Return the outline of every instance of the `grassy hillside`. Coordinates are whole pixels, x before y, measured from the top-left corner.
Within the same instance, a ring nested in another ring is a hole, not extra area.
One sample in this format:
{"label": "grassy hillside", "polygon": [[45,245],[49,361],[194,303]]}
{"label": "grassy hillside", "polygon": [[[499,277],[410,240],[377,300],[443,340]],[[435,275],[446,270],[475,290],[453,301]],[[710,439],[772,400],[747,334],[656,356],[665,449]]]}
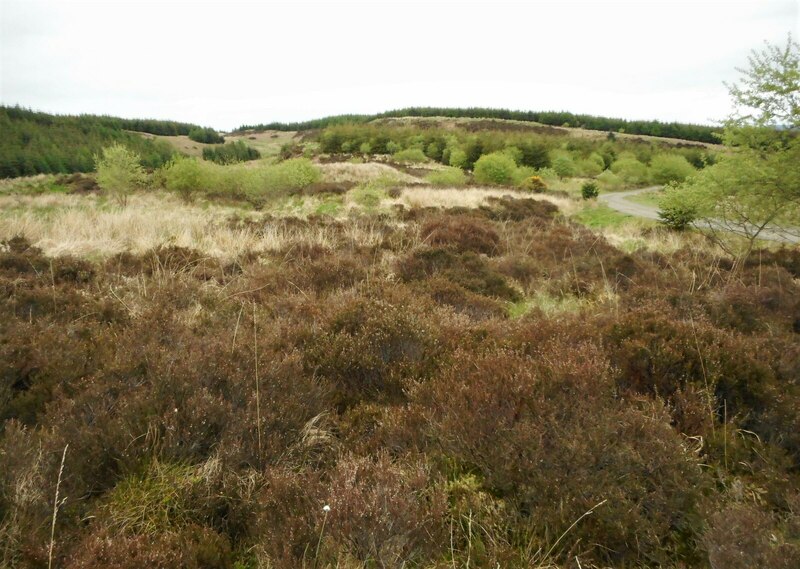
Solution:
{"label": "grassy hillside", "polygon": [[630,133],[710,143],[718,143],[718,138],[713,134],[720,129],[714,127],[674,122],[640,121],[603,117],[565,112],[542,112],[484,108],[454,108],[412,107],[368,115],[353,114],[333,116],[301,122],[285,123],[276,122],[264,124],[242,126],[237,130],[279,130],[298,131],[325,128],[333,125],[366,123],[375,119],[397,117],[435,117],[500,119],[539,123],[544,125],[576,127],[593,130]]}
{"label": "grassy hillside", "polygon": [[134,150],[141,156],[144,165],[151,168],[159,166],[169,159],[173,151],[168,144],[141,137],[138,132],[159,135],[186,135],[195,125],[170,121],[127,119],[93,115],[65,116],[36,112],[18,107],[1,106],[0,111],[0,132],[4,133],[0,139],[0,177],[4,178],[45,173],[53,174],[58,173],[87,172],[94,168],[94,155],[104,147],[116,142],[122,143]]}

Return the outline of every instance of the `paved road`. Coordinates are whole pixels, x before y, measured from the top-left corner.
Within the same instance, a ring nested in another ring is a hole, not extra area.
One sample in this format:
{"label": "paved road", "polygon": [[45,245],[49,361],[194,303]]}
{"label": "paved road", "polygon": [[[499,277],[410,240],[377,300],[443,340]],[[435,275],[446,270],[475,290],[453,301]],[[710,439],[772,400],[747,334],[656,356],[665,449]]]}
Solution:
{"label": "paved road", "polygon": [[661,190],[661,185],[637,189],[618,192],[603,193],[599,196],[599,200],[613,209],[626,214],[656,220],[660,219],[658,214],[659,208],[644,204],[635,203],[626,199],[631,196],[652,191]]}
{"label": "paved road", "polygon": [[[655,220],[659,220],[658,207],[632,202],[628,198],[635,195],[652,191],[661,190],[661,185],[638,189],[600,194],[599,200],[619,212],[634,216]],[[796,244],[800,243],[800,230],[794,231],[790,234],[776,230],[765,228],[759,235],[759,239],[779,242]],[[714,225],[713,222],[709,222],[704,226],[709,229],[726,230],[719,224]]]}

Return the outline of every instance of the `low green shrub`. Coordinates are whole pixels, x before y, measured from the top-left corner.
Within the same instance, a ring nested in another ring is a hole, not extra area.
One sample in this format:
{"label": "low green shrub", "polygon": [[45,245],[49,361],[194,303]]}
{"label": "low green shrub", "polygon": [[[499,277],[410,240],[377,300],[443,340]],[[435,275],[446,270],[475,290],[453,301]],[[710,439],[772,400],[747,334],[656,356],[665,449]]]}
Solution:
{"label": "low green shrub", "polygon": [[596,177],[596,181],[601,184],[605,188],[611,190],[619,189],[623,186],[623,182],[621,178],[616,174],[610,170],[606,170]]}
{"label": "low green shrub", "polygon": [[[468,158],[466,152],[460,148],[451,148],[449,154],[448,163],[450,166],[462,169],[468,169]],[[444,153],[443,156],[444,159]]]}
{"label": "low green shrub", "polygon": [[676,204],[674,205],[666,205],[660,209],[658,213],[660,221],[669,228],[676,231],[682,231],[689,227],[696,218],[696,211],[690,206]]}
{"label": "low green shrub", "polygon": [[568,154],[557,154],[552,161],[552,167],[560,178],[565,178],[575,176],[577,173],[577,167],[573,159]]}
{"label": "low green shrub", "polygon": [[644,184],[648,183],[650,178],[647,166],[632,156],[620,158],[611,165],[611,171],[619,177],[625,184],[634,185]]}
{"label": "low green shrub", "polygon": [[584,200],[587,200],[597,198],[599,194],[599,189],[596,183],[592,182],[585,182],[581,188],[581,195]]}
{"label": "low green shrub", "polygon": [[392,157],[395,161],[403,163],[422,163],[427,162],[430,160],[420,148],[408,148],[394,153]]}
{"label": "low green shrub", "polygon": [[475,164],[474,175],[477,182],[487,184],[505,185],[512,184],[515,180],[517,169],[516,163],[508,154],[501,152],[495,152],[480,157]]}
{"label": "low green shrub", "polygon": [[666,184],[672,182],[682,182],[696,171],[694,167],[685,157],[677,154],[660,154],[653,157],[650,166],[652,181],[657,184]]}
{"label": "low green shrub", "polygon": [[161,170],[160,175],[167,190],[176,192],[185,199],[189,199],[193,194],[204,189],[205,183],[203,168],[199,161],[193,158],[179,156],[175,158]]}
{"label": "low green shrub", "polygon": [[448,187],[458,187],[466,185],[468,179],[463,170],[453,167],[448,167],[444,169],[433,171],[425,177],[426,181],[435,186]]}

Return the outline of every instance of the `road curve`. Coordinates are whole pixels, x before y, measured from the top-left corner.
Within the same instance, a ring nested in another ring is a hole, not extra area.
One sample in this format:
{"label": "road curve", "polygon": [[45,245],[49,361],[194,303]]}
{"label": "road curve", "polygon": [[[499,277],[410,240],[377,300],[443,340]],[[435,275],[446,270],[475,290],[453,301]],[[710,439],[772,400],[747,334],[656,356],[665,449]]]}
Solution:
{"label": "road curve", "polygon": [[650,219],[659,220],[658,208],[644,204],[635,203],[626,199],[632,196],[652,191],[660,190],[662,186],[652,186],[638,189],[616,192],[612,192],[601,194],[598,199],[616,211],[630,215]]}
{"label": "road curve", "polygon": [[[600,194],[598,200],[611,208],[625,214],[648,219],[659,220],[659,209],[653,206],[632,202],[626,199],[635,195],[661,189],[660,185],[630,190]],[[759,235],[759,239],[777,242],[796,244],[800,243],[800,234],[786,233],[775,229],[765,228]],[[714,225],[708,221],[703,228],[732,231],[718,224]]]}

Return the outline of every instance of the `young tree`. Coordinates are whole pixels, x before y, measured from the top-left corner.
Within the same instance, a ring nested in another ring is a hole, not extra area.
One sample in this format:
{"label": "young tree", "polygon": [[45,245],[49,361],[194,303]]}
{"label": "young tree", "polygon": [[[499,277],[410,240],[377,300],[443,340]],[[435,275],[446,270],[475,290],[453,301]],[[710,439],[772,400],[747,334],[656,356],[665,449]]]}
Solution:
{"label": "young tree", "polygon": [[[739,70],[742,74],[741,82],[728,86],[737,110],[726,123],[723,139],[728,149],[715,164],[704,169],[667,193],[662,203],[662,211],[666,213],[682,209],[695,212],[694,226],[708,231],[713,240],[731,254],[747,256],[753,248],[757,239],[766,235],[796,240],[800,234],[800,148],[797,130],[800,126],[800,47],[790,36],[784,49],[769,44],[761,51],[753,51],[749,59],[749,68]],[[740,237],[744,238],[744,247],[739,246]]]}
{"label": "young tree", "polygon": [[143,186],[146,180],[146,175],[140,163],[140,156],[119,143],[103,149],[101,156],[95,156],[95,162],[97,173],[97,181],[101,188],[106,191],[124,208],[127,204],[129,195],[137,188]]}
{"label": "young tree", "polygon": [[785,48],[768,44],[762,51],[753,50],[748,58],[749,68],[736,68],[742,75],[739,83],[726,85],[737,107],[736,112],[731,119],[737,125],[747,124],[765,127],[777,127],[800,128],[800,47],[792,38],[790,33]]}

